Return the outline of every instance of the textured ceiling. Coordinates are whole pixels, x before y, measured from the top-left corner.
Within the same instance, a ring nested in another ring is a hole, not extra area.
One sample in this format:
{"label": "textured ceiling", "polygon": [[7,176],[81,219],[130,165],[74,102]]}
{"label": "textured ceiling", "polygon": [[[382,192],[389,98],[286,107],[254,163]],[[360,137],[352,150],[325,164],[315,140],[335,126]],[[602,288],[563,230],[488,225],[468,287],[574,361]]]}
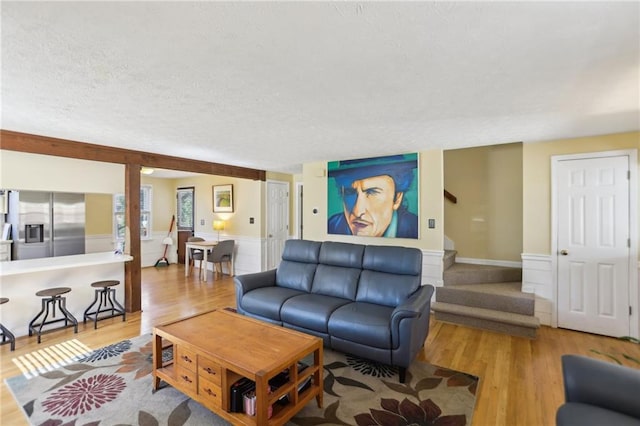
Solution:
{"label": "textured ceiling", "polygon": [[332,2],[1,2],[2,125],[4,129],[274,171],[300,172],[302,163],[427,150],[516,142],[529,143],[544,140],[640,130],[640,2]]}

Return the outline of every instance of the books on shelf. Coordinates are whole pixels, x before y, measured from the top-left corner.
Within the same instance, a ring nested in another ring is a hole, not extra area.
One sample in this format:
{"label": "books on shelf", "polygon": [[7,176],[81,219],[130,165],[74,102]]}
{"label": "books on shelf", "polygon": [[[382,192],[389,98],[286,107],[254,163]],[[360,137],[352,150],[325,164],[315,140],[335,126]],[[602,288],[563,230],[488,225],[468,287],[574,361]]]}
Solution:
{"label": "books on shelf", "polygon": [[[255,415],[256,407],[255,382],[247,378],[241,378],[232,384],[230,390],[230,403],[229,412],[244,413],[251,416]],[[281,372],[269,380],[269,384],[270,392],[275,390],[289,382],[289,369],[286,369]],[[299,383],[297,391],[302,392],[310,387],[312,380],[311,374],[303,381]],[[286,393],[278,399],[277,403],[282,405],[289,403],[289,395]],[[308,366],[302,362],[298,362],[298,374],[305,370]],[[271,417],[273,407],[269,406],[269,417]]]}

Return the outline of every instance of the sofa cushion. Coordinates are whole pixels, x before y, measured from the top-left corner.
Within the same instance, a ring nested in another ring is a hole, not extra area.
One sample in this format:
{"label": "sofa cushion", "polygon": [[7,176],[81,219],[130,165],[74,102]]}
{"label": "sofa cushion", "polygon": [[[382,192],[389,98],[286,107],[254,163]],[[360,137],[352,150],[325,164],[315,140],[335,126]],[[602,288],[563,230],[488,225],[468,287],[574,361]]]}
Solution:
{"label": "sofa cushion", "polygon": [[282,306],[280,313],[280,317],[284,323],[290,324],[299,327],[324,333],[328,331],[327,325],[331,314],[339,307],[351,302],[349,300],[317,294],[303,294],[287,299]]}
{"label": "sofa cushion", "polygon": [[329,334],[336,337],[369,346],[385,349],[391,348],[391,340],[390,320],[393,308],[386,306],[374,304],[358,302],[353,302],[337,308],[329,319],[328,328]]}
{"label": "sofa cushion", "polygon": [[282,287],[294,289],[306,292],[310,291],[318,261],[321,244],[320,242],[302,240],[286,240],[282,256],[282,260],[276,271],[276,285]]}
{"label": "sofa cushion", "polygon": [[320,242],[304,240],[286,240],[282,256],[282,260],[316,264],[319,262],[319,254],[322,243]]}
{"label": "sofa cushion", "polygon": [[316,264],[304,263],[292,261],[282,260],[276,271],[276,279],[275,284],[280,287],[284,287],[297,290],[304,292],[310,292],[317,266]]}
{"label": "sofa cushion", "polygon": [[421,280],[419,276],[403,275],[363,270],[360,276],[356,298],[356,302],[365,302],[383,305],[391,307],[395,307],[402,303],[421,286]]}
{"label": "sofa cushion", "polygon": [[365,245],[335,242],[324,242],[320,248],[319,263],[327,265],[344,267],[362,269],[362,264]]}
{"label": "sofa cushion", "polygon": [[395,307],[404,301],[421,286],[422,260],[422,253],[419,249],[393,246],[366,246],[363,257],[363,267],[358,286],[356,301],[379,304]]}
{"label": "sofa cushion", "polygon": [[421,276],[422,270],[422,252],[416,248],[412,248],[392,246],[366,246],[362,260],[363,269],[394,274]]}
{"label": "sofa cushion", "polygon": [[577,425],[585,426],[594,425],[640,426],[640,419],[635,418],[621,413],[596,406],[582,403],[572,402],[561,405],[556,414],[556,422],[557,426]]}
{"label": "sofa cushion", "polygon": [[321,264],[317,267],[313,282],[311,292],[315,294],[320,294],[330,296],[339,297],[351,301],[355,300],[359,277],[361,272],[361,269],[325,265]]}
{"label": "sofa cushion", "polygon": [[253,290],[245,294],[240,302],[242,309],[255,315],[258,315],[276,321],[281,321],[280,312],[280,307],[287,299],[304,293],[298,290],[275,286],[264,287]]}

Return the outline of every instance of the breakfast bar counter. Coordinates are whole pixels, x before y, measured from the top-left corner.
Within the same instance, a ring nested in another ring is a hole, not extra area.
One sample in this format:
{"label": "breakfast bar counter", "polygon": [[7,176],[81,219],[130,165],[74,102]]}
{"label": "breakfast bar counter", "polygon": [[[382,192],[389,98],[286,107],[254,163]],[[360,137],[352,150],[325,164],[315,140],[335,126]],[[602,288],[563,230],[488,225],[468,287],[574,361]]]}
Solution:
{"label": "breakfast bar counter", "polygon": [[9,302],[2,305],[0,309],[0,323],[12,331],[15,337],[28,335],[28,325],[41,309],[41,299],[34,294],[41,290],[57,287],[69,287],[72,291],[66,294],[66,307],[81,324],[85,309],[93,302],[95,289],[91,287],[91,282],[106,280],[118,280],[121,284],[116,287],[117,299],[121,304],[124,300],[124,263],[133,259],[131,256],[109,252],[87,254],[12,261],[8,262],[0,262],[0,296],[9,298]]}

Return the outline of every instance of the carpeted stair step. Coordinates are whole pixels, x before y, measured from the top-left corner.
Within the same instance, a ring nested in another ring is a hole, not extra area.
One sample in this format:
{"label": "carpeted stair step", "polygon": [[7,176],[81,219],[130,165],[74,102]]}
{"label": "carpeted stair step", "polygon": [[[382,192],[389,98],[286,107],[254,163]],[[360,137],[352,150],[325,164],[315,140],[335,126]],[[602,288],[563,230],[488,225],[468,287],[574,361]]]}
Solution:
{"label": "carpeted stair step", "polygon": [[464,284],[436,288],[436,301],[441,302],[501,311],[524,315],[534,315],[535,309],[535,294],[525,293],[521,291],[522,282],[511,282],[509,283]]}
{"label": "carpeted stair step", "polygon": [[440,302],[434,302],[432,305],[436,320],[478,328],[528,338],[535,338],[540,324],[538,318],[533,316],[523,315],[487,309]]}
{"label": "carpeted stair step", "polygon": [[444,251],[443,262],[443,271],[448,269],[449,268],[454,265],[456,257],[457,251],[455,250],[446,250]]}
{"label": "carpeted stair step", "polygon": [[454,285],[499,282],[509,282],[522,281],[522,268],[516,268],[488,265],[484,265],[460,263],[455,263],[443,272],[443,278],[444,286],[449,286]]}

